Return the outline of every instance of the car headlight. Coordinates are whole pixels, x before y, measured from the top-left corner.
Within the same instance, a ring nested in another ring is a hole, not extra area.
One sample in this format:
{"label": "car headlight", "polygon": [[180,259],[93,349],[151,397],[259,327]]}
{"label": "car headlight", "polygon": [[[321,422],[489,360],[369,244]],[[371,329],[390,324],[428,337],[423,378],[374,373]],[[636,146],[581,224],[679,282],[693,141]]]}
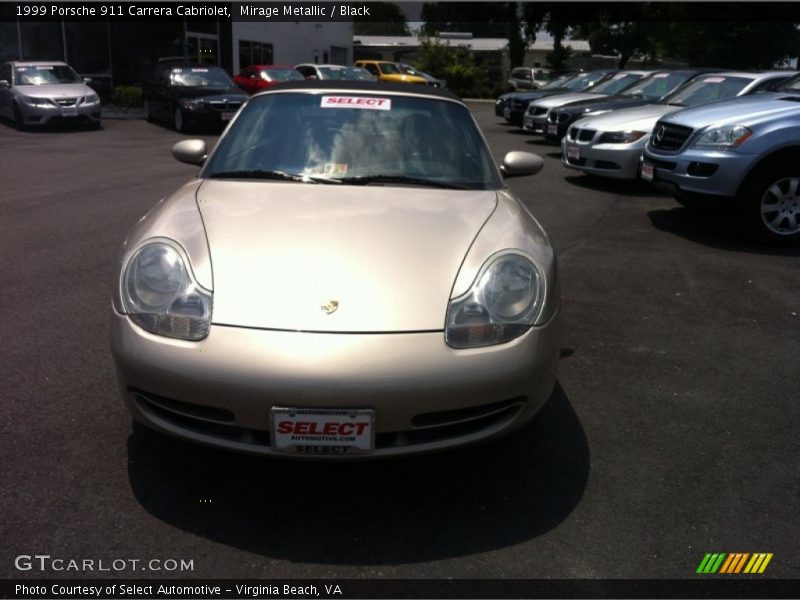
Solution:
{"label": "car headlight", "polygon": [[752,132],[748,127],[738,126],[728,126],[716,127],[708,130],[699,136],[692,146],[692,148],[699,149],[726,150],[738,148],[748,139],[752,136]]}
{"label": "car headlight", "polygon": [[622,131],[604,132],[600,137],[598,143],[631,143],[646,135],[646,132],[634,130],[628,130],[626,131]]}
{"label": "car headlight", "polygon": [[121,285],[124,310],[137,325],[152,333],[165,336],[190,340],[200,340],[208,335],[211,320],[212,294],[197,283],[188,265],[188,260],[180,247],[168,240],[160,240],[147,243],[134,252],[123,269]]}
{"label": "car headlight", "polygon": [[492,258],[483,266],[472,287],[466,294],[450,301],[447,314],[445,337],[447,344],[454,348],[470,348],[504,343],[526,332],[536,321],[541,313],[544,294],[544,280],[539,270],[532,261],[520,254],[506,252]]}
{"label": "car headlight", "polygon": [[93,104],[99,102],[99,98],[97,94],[90,94],[86,96],[85,95],[84,103],[87,104]]}
{"label": "car headlight", "polygon": [[199,110],[204,107],[204,103],[202,100],[194,99],[182,99],[180,102],[181,107],[187,110]]}
{"label": "car headlight", "polygon": [[24,102],[32,106],[53,106],[50,100],[46,98],[42,98],[30,97],[23,97]]}

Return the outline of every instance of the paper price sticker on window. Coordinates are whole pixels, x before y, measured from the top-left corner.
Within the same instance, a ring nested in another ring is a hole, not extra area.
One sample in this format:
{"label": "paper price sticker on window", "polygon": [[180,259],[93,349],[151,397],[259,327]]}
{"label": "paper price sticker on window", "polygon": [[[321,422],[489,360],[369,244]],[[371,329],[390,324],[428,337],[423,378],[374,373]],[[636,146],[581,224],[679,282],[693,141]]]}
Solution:
{"label": "paper price sticker on window", "polygon": [[350,96],[323,96],[321,100],[321,108],[344,108],[357,109],[380,110],[391,110],[391,99],[385,98]]}
{"label": "paper price sticker on window", "polygon": [[725,79],[724,77],[708,77],[703,80],[704,83],[720,83],[726,80]]}

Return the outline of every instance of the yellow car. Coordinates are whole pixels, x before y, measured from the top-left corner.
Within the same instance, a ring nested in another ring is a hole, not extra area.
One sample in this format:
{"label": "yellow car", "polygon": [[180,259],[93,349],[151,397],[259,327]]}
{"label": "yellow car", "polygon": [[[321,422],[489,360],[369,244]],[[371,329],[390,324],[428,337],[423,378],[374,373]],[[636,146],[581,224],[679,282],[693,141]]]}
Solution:
{"label": "yellow car", "polygon": [[382,81],[398,83],[404,83],[427,84],[428,82],[423,78],[415,75],[405,74],[396,63],[388,61],[366,60],[360,60],[355,62],[355,67],[360,67],[365,69]]}

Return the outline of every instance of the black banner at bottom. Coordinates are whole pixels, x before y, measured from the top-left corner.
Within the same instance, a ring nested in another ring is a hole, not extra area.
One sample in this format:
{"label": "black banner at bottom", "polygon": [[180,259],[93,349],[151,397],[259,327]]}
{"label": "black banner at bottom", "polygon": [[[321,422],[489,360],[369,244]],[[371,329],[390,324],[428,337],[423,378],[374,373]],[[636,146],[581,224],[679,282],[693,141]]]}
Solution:
{"label": "black banner at bottom", "polygon": [[184,600],[241,599],[268,600],[288,599],[295,600],[318,599],[394,599],[449,598],[472,599],[521,598],[800,598],[800,580],[709,577],[694,579],[669,580],[575,579],[568,580],[548,579],[495,579],[453,580],[441,579],[237,580],[224,579],[214,580],[193,579],[135,580],[101,579],[92,580],[56,579],[17,579],[0,581],[0,598],[34,600],[129,599],[133,600],[168,599]]}

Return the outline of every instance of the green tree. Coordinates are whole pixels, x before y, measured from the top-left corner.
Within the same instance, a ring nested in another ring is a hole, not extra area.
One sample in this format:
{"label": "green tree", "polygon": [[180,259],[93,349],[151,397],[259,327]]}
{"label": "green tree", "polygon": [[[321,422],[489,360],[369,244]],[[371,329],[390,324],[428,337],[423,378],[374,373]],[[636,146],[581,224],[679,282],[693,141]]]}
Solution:
{"label": "green tree", "polygon": [[424,39],[419,50],[418,59],[415,64],[419,69],[439,78],[447,81],[447,87],[456,94],[462,97],[487,97],[491,95],[488,70],[485,65],[479,64],[469,49],[462,46],[452,46],[436,40]]}
{"label": "green tree", "polygon": [[509,23],[519,23],[517,3],[513,2],[425,2],[421,11],[421,19],[425,22],[421,31],[428,36],[435,36],[442,32],[465,32],[472,33],[474,37],[504,38],[509,36]]}
{"label": "green tree", "polygon": [[396,3],[388,2],[368,4],[370,15],[369,17],[362,17],[358,16],[354,17],[354,28],[353,30],[355,35],[387,35],[408,36],[410,33],[405,15]]}

